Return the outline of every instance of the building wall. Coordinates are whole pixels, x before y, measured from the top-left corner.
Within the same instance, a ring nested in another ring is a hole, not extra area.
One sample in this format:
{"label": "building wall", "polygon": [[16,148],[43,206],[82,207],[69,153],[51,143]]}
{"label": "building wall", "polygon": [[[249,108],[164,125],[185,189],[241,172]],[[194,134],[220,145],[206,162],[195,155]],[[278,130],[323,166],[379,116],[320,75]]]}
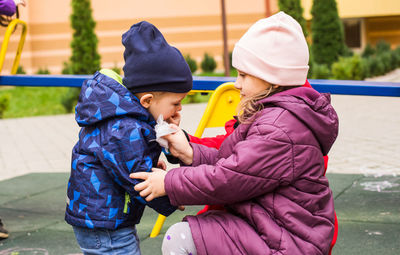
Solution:
{"label": "building wall", "polygon": [[[384,40],[391,44],[392,48],[400,46],[400,0],[336,0],[340,18],[343,19],[345,26],[349,23],[360,22],[360,46],[358,50],[363,49],[367,43],[374,45],[380,40]],[[300,0],[304,9],[304,17],[308,20],[312,20],[311,9],[313,0]]]}
{"label": "building wall", "polygon": [[382,17],[370,17],[365,19],[365,33],[366,41],[374,45],[381,40],[384,40],[390,43],[393,48],[400,46],[400,15],[396,16]]}
{"label": "building wall", "polygon": [[[142,20],[146,20],[156,25],[165,36],[168,42],[178,48],[184,54],[189,54],[200,63],[204,53],[206,52],[214,56],[218,63],[218,68],[222,70],[222,55],[223,49],[221,19],[220,14],[220,1],[214,0],[195,1],[191,0],[154,0],[150,1],[128,0],[92,0],[93,17],[97,23],[96,31],[99,41],[99,52],[101,56],[102,66],[107,68],[123,66],[123,47],[121,43],[121,34],[128,30],[131,25]],[[29,0],[26,8],[21,8],[21,18],[28,22],[28,34],[21,60],[21,64],[28,73],[34,73],[40,68],[48,68],[52,74],[61,72],[63,62],[68,61],[71,52],[70,47],[72,32],[69,22],[69,17],[71,13],[70,0]],[[226,7],[229,49],[231,52],[235,43],[254,22],[265,17],[266,9],[266,0],[225,0]],[[18,29],[12,37],[6,58],[6,62],[2,73],[9,73],[17,45],[20,31]],[[270,0],[271,13],[278,11],[276,0]],[[0,34],[4,35],[4,29],[0,29]]]}
{"label": "building wall", "polygon": [[[150,1],[128,0],[92,0],[93,17],[97,23],[96,31],[99,41],[99,50],[102,60],[102,67],[123,67],[123,47],[121,43],[121,35],[133,24],[142,20],[146,20],[156,25],[165,36],[168,42],[180,49],[183,54],[190,54],[199,64],[205,52],[214,56],[217,61],[219,70],[223,69],[222,60],[223,47],[222,42],[222,32],[220,12],[220,0],[205,0],[201,1],[187,0],[154,0]],[[28,73],[34,73],[40,68],[47,68],[54,74],[61,72],[63,62],[67,62],[71,53],[70,44],[73,35],[69,22],[69,17],[71,13],[70,0],[29,0],[26,8],[20,8],[21,18],[28,22],[28,34],[22,54],[21,64]],[[365,47],[367,42],[374,44],[380,40],[386,40],[394,47],[400,46],[400,0],[337,0],[340,17],[345,21],[359,20],[361,24],[361,48]],[[232,51],[235,43],[255,20],[265,17],[267,0],[225,0],[227,16],[229,50]],[[19,38],[20,29],[16,30],[11,39],[2,73],[9,73]],[[305,18],[309,20],[311,16],[310,12],[313,0],[301,0]],[[269,0],[272,14],[278,11],[277,0]],[[0,27],[0,35],[1,41],[5,29]]]}
{"label": "building wall", "polygon": [[[336,0],[338,8],[339,16],[342,18],[368,17],[387,16],[395,16],[400,15],[400,0]],[[302,7],[304,8],[304,17],[309,21],[312,17],[311,12],[312,2],[316,0],[301,0]]]}

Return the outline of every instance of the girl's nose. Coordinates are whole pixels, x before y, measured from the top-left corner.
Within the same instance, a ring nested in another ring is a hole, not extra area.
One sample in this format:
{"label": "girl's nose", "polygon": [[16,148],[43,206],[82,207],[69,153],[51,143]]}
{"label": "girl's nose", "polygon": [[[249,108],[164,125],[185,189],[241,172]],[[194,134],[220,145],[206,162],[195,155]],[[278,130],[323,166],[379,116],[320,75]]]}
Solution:
{"label": "girl's nose", "polygon": [[234,84],[234,86],[235,88],[240,90],[241,88],[239,84],[240,83],[236,81]]}

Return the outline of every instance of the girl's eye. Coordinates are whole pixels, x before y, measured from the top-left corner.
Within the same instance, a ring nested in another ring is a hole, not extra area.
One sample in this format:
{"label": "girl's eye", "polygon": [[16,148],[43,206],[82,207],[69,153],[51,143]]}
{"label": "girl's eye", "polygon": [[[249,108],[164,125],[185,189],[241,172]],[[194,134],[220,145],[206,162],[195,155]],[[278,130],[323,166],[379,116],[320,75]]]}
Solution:
{"label": "girl's eye", "polygon": [[244,77],[245,77],[245,74],[243,73],[239,73],[239,76]]}

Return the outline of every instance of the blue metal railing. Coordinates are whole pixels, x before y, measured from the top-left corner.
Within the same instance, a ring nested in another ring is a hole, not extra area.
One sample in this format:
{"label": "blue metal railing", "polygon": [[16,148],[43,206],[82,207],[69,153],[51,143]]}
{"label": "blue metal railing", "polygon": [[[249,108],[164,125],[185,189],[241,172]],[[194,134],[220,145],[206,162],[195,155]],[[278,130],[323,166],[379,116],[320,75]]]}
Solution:
{"label": "blue metal railing", "polygon": [[[351,81],[349,80],[311,80],[309,81],[313,88],[320,92],[328,92],[333,94],[356,95],[383,96],[400,97],[400,83],[384,82]],[[89,75],[6,75],[4,76],[0,76],[0,86],[4,85],[19,86],[48,87],[80,87],[85,79],[92,77]],[[215,90],[221,83],[235,81],[236,78],[232,77],[202,77],[194,76],[193,90]]]}

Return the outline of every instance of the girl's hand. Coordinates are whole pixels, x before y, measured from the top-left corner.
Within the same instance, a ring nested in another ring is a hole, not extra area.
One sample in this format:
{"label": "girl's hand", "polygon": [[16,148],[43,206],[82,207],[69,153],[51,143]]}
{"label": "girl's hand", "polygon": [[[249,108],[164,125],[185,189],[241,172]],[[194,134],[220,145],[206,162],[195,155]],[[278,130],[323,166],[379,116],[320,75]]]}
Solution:
{"label": "girl's hand", "polygon": [[174,133],[164,136],[163,138],[168,141],[169,149],[170,153],[174,156],[177,157],[183,162],[187,165],[191,165],[193,160],[193,150],[188,141],[183,131],[178,126],[171,124],[170,126],[178,131]]}
{"label": "girl's hand", "polygon": [[26,6],[26,4],[25,0],[14,0],[16,6],[20,5],[25,6]]}
{"label": "girl's hand", "polygon": [[140,196],[144,197],[146,201],[150,201],[158,197],[165,196],[166,194],[164,186],[164,182],[165,176],[167,172],[161,169],[157,168],[152,168],[152,172],[139,172],[130,174],[130,178],[135,179],[141,179],[145,181],[135,185],[134,189],[139,192]]}
{"label": "girl's hand", "polygon": [[181,119],[181,117],[180,112],[176,112],[175,114],[166,120],[167,123],[177,125],[175,126],[179,126]]}
{"label": "girl's hand", "polygon": [[157,164],[157,168],[159,168],[163,170],[166,170],[167,168],[165,161],[161,159],[159,159]]}

